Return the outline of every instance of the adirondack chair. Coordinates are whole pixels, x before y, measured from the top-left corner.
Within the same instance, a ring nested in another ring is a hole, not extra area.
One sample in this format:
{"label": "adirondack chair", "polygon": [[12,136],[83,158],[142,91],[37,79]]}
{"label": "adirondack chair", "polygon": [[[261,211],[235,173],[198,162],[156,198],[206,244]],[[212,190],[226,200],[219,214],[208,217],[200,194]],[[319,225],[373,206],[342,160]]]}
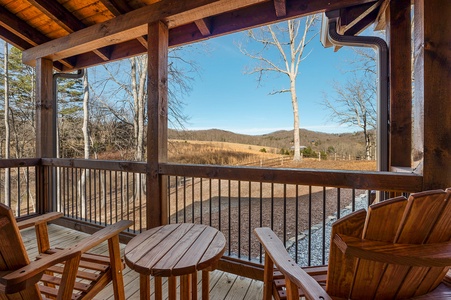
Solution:
{"label": "adirondack chair", "polygon": [[312,299],[451,299],[451,217],[451,187],[445,191],[441,190],[428,191],[412,194],[408,198],[398,197],[369,206],[368,213],[364,210],[357,211],[335,222],[332,227],[329,266],[321,267],[300,268],[289,255],[282,243],[270,228],[256,228],[255,233],[265,249],[264,284],[264,299],[297,299],[301,296]]}
{"label": "adirondack chair", "polygon": [[[119,239],[117,235],[133,223],[129,221],[121,221],[105,228],[82,240],[75,245],[68,249],[50,248],[47,226],[47,222],[60,217],[61,213],[49,213],[23,222],[17,223],[10,208],[0,203],[0,299],[91,299],[112,280],[115,299],[125,299],[122,272],[124,264],[120,257]],[[35,225],[38,247],[40,253],[37,260],[30,261],[23,243],[19,230]],[[108,239],[109,257],[93,254],[88,254],[87,251]]]}

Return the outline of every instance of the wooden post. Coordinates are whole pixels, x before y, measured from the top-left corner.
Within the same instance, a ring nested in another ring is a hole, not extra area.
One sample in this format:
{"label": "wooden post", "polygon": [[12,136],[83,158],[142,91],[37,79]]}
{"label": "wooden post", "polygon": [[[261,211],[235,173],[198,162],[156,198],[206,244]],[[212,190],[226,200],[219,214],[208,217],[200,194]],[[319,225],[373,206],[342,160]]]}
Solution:
{"label": "wooden post", "polygon": [[411,0],[399,0],[397,1],[391,1],[386,13],[387,19],[387,26],[386,30],[389,47],[389,66],[390,88],[390,148],[389,153],[390,166],[403,167],[411,167],[412,129],[412,93],[411,60],[411,20],[410,16],[411,10]]}
{"label": "wooden post", "polygon": [[450,137],[451,127],[451,119],[449,115],[451,104],[451,50],[449,46],[451,34],[451,2],[447,0],[415,0],[414,33],[415,81],[414,104],[414,159],[417,163],[417,172],[423,173],[423,189],[429,189],[446,188],[451,186],[451,141]]}
{"label": "wooden post", "polygon": [[[56,120],[57,108],[52,95],[53,91],[53,64],[51,60],[43,58],[39,58],[36,63],[36,157],[43,158],[52,158],[56,157]],[[53,192],[54,182],[51,168],[40,166],[37,171],[37,210],[41,213],[52,211],[52,206],[55,195]]]}
{"label": "wooden post", "polygon": [[148,229],[167,223],[167,177],[159,174],[159,163],[163,163],[167,161],[167,139],[168,101],[167,97],[168,93],[168,29],[167,25],[160,21],[148,25],[148,102],[147,106],[148,110],[147,151],[147,162],[148,168],[147,172],[146,215],[146,225]]}

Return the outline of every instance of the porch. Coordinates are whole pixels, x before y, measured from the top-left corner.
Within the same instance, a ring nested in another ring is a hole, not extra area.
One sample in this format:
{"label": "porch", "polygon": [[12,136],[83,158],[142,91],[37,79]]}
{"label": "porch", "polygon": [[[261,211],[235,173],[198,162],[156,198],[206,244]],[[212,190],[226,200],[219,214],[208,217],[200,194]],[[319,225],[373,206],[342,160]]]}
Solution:
{"label": "porch", "polygon": [[[42,18],[21,19],[13,12],[5,11],[0,18],[3,23],[0,36],[24,51],[24,62],[36,66],[36,158],[0,160],[0,178],[3,183],[0,200],[12,207],[18,219],[51,211],[61,211],[65,216],[56,223],[68,229],[52,226],[57,238],[77,239],[79,233],[64,230],[74,229],[88,233],[123,219],[132,220],[135,224],[120,238],[124,243],[143,230],[168,223],[190,222],[210,225],[223,232],[227,240],[226,252],[211,280],[211,294],[213,299],[245,298],[260,294],[263,273],[262,250],[252,232],[254,228],[264,226],[272,227],[285,245],[290,247],[297,263],[303,266],[327,264],[328,250],[327,222],[344,217],[344,209],[356,211],[358,199],[367,206],[375,199],[429,189],[445,188],[451,186],[450,132],[451,120],[447,115],[451,98],[450,76],[449,19],[450,4],[448,0],[429,1],[415,0],[415,35],[411,31],[411,1],[373,1],[369,0],[329,1],[179,1],[180,5],[163,0],[124,11],[115,7],[116,1],[105,1],[116,17],[87,24],[72,22],[74,15],[59,6],[56,12],[42,1],[36,10],[62,29],[58,38],[39,31],[40,25],[31,23]],[[173,164],[167,161],[168,100],[167,95],[168,48],[279,21],[332,10],[339,11],[342,26],[339,31],[353,36],[374,22],[387,30],[389,54],[389,74],[384,80],[390,83],[390,101],[383,111],[380,151],[385,159],[377,172],[287,169]],[[147,162],[107,161],[57,158],[56,119],[58,109],[52,99],[54,70],[72,71],[147,52],[149,58],[148,87]],[[125,275],[127,297],[136,297],[138,287],[130,270]],[[415,94],[412,99],[412,66],[415,72]],[[27,236],[28,251],[32,257],[36,253]],[[319,235],[318,241],[313,241],[313,231]],[[412,50],[409,42],[413,36],[414,45]],[[269,217],[263,217],[263,211],[269,211]],[[107,288],[101,295],[110,296]],[[411,49],[415,62],[411,64]]]}

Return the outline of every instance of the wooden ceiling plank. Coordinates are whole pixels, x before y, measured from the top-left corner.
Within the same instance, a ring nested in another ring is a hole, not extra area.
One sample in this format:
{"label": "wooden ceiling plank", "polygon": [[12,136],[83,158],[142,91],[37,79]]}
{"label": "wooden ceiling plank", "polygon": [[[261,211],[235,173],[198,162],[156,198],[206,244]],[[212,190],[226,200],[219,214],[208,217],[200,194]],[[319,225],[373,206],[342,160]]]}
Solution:
{"label": "wooden ceiling plank", "polygon": [[194,22],[203,36],[207,36],[211,35],[211,19],[207,18],[205,18],[198,20],[194,21]]}
{"label": "wooden ceiling plank", "polygon": [[286,1],[284,0],[274,0],[274,5],[277,18],[278,17],[282,17],[286,16],[287,11],[286,10]]}
{"label": "wooden ceiling plank", "polygon": [[94,50],[102,47],[137,38],[147,34],[147,24],[174,15],[211,3],[218,0],[195,0],[187,2],[176,2],[181,5],[174,5],[173,0],[162,0],[153,4],[117,17],[108,21],[91,26],[73,33],[69,35],[32,48],[23,52],[23,62],[30,64],[34,64],[37,58],[45,57],[53,60],[57,60]]}

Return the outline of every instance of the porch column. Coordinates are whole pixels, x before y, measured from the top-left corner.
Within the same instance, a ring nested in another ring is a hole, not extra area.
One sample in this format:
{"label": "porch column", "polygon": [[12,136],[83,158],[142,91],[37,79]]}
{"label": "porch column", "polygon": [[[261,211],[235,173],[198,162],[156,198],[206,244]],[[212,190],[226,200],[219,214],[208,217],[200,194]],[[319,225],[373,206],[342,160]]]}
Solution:
{"label": "porch column", "polygon": [[148,25],[148,96],[147,111],[148,119],[147,142],[147,182],[146,205],[147,212],[146,217],[147,228],[152,228],[167,223],[167,177],[159,174],[159,163],[163,163],[167,161],[167,151],[168,93],[168,28],[166,24],[160,21]]}
{"label": "porch column", "polygon": [[389,163],[390,167],[411,167],[412,137],[412,90],[411,45],[411,20],[410,16],[411,8],[411,0],[399,0],[397,1],[391,1],[386,12],[387,20],[387,24],[386,33],[389,46],[389,67],[390,89],[390,122]]}
{"label": "porch column", "polygon": [[414,160],[418,172],[423,174],[423,189],[447,188],[451,186],[451,120],[450,116],[451,98],[451,51],[450,44],[451,40],[451,2],[447,0],[415,0],[414,33],[415,41],[414,45],[415,71],[414,110]]}
{"label": "porch column", "polygon": [[[53,63],[50,59],[40,58],[36,62],[36,157],[41,158],[52,158],[56,157],[56,105],[53,101],[52,92],[53,94]],[[40,166],[37,170],[37,206],[40,213],[51,211],[54,198],[53,188],[54,184],[51,169]]]}

